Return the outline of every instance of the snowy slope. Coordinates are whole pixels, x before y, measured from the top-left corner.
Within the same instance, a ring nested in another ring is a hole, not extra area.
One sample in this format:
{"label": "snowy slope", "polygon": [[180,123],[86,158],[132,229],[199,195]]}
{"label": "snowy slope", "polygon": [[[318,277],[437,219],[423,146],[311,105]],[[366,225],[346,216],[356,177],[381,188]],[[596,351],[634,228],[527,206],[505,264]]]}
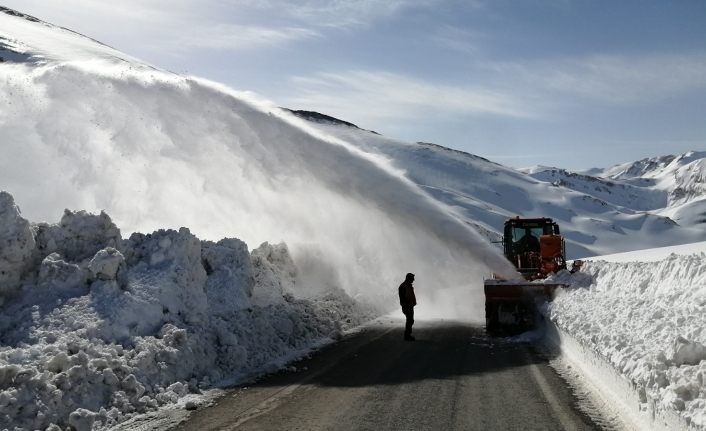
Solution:
{"label": "snowy slope", "polygon": [[[33,220],[50,220],[66,206],[94,211],[105,209],[127,233],[137,231],[149,232],[158,228],[188,226],[201,237],[217,239],[225,235],[239,236],[251,244],[285,240],[298,260],[323,258],[340,271],[336,276],[352,294],[377,289],[381,282],[389,286],[412,267],[421,274],[442,271],[448,278],[438,281],[441,286],[457,286],[475,270],[488,267],[511,274],[509,265],[471,229],[450,215],[449,209],[435,201],[378,157],[363,153],[346,142],[323,136],[302,121],[272,105],[213,83],[164,73],[118,58],[110,48],[98,44],[75,59],[72,55],[91,39],[21,17],[1,13],[0,38],[22,42],[25,54],[53,60],[38,64],[5,62],[0,71],[2,109],[0,120],[6,157],[0,160],[0,184],[14,196],[26,215]],[[419,249],[433,250],[437,260],[421,259]],[[44,37],[51,30],[62,37]]]}
{"label": "snowy slope", "polygon": [[662,208],[688,204],[695,201],[702,201],[706,193],[706,151],[692,151],[684,154],[658,157],[617,165],[607,169],[593,169],[589,171],[597,179],[610,182],[621,187],[628,187],[662,194],[660,202],[650,209]]}
{"label": "snowy slope", "polygon": [[[644,177],[631,177],[630,181],[570,172],[556,168],[538,167],[518,171],[470,154],[427,143],[407,143],[396,141],[346,124],[328,121],[316,123],[316,127],[327,133],[353,143],[364,151],[385,156],[396,167],[433,197],[455,208],[459,217],[493,240],[498,239],[505,219],[515,216],[548,216],[558,221],[566,238],[569,258],[573,258],[706,240],[706,192],[703,188],[703,168],[706,164],[706,153],[692,153],[668,158],[672,163],[668,169],[648,174],[643,170]],[[682,189],[669,182],[669,178],[676,178]],[[675,198],[679,190],[687,190],[679,200]]]}
{"label": "snowy slope", "polygon": [[[706,240],[706,204],[703,177],[706,153],[696,152],[621,165],[605,170],[591,170],[591,175],[570,172],[555,168],[538,168],[521,172],[475,156],[431,144],[398,142],[321,114],[303,111],[298,114],[324,134],[346,142],[367,153],[387,158],[390,166],[419,186],[438,201],[455,208],[460,219],[491,239],[496,239],[505,219],[516,215],[553,217],[559,222],[567,238],[569,258],[573,258]],[[40,31],[29,31],[34,22],[0,13],[6,40],[28,40],[22,52],[45,58],[79,59],[92,58],[110,59],[127,58],[111,48],[94,43],[91,39],[43,23]],[[106,202],[80,202],[77,207],[89,209],[108,209],[127,231],[160,228],[160,223],[142,223],[147,216],[131,214],[132,220],[123,220],[122,215],[127,209],[116,210]],[[23,193],[15,193],[25,211],[33,218],[48,218],[69,201],[35,208],[35,200],[22,202]],[[188,133],[193,141],[218,139],[210,130],[202,136],[200,131]],[[201,232],[197,223],[193,219],[183,222],[206,236],[219,237],[220,232]],[[145,116],[136,117],[129,115],[120,120],[143,124]],[[45,32],[54,30],[62,37],[47,41]],[[103,128],[108,135],[123,126],[113,124]],[[251,243],[270,239],[262,234],[254,238],[246,237]],[[196,109],[195,116],[202,124],[204,113]],[[247,152],[258,160],[264,159],[249,148]],[[274,111],[273,106],[260,104],[260,109]],[[154,74],[141,74],[140,79],[153,79]],[[122,77],[131,72],[123,70],[117,73]],[[241,236],[242,228],[230,231]],[[290,110],[282,114],[286,122]],[[186,80],[186,87],[197,82]],[[11,31],[23,37],[10,36]],[[136,149],[127,147],[128,154]],[[142,63],[130,62],[131,67]],[[139,196],[135,189],[130,194]]]}
{"label": "snowy slope", "polygon": [[460,302],[482,309],[481,278],[489,270],[514,276],[514,268],[475,231],[457,218],[451,208],[435,200],[379,156],[364,153],[346,141],[327,136],[273,104],[211,82],[162,72],[80,35],[4,9],[0,13],[0,135],[0,191],[0,226],[0,428],[52,429],[106,427],[144,412],[186,401],[215,384],[231,382],[278,365],[397,305],[396,288],[405,272],[416,272],[419,299],[429,305],[443,289],[464,287]]}
{"label": "snowy slope", "polygon": [[44,22],[35,17],[4,7],[0,5],[0,59],[5,62],[45,64],[51,61],[79,60],[86,61],[105,60],[130,63],[134,66],[151,67],[136,59],[86,36],[81,35],[73,31]]}

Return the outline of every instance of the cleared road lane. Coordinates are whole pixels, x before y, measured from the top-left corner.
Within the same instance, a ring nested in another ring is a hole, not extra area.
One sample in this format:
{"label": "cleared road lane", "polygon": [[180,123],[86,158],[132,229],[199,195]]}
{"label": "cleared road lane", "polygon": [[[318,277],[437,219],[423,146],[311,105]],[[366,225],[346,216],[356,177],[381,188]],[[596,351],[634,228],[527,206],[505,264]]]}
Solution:
{"label": "cleared road lane", "polygon": [[499,341],[486,337],[482,328],[465,323],[445,321],[415,323],[416,342],[402,341],[402,322],[374,325],[318,352],[310,358],[295,364],[299,371],[268,376],[255,384],[235,389],[212,407],[200,410],[175,430],[508,430],[589,430],[600,429],[593,420],[576,409],[576,401],[566,384],[547,363],[548,359],[524,345]]}

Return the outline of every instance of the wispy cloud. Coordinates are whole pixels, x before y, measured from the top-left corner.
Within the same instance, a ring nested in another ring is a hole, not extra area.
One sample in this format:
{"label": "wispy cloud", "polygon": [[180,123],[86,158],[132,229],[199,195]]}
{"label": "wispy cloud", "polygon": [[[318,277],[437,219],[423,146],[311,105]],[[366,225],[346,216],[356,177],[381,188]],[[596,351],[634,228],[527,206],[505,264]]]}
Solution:
{"label": "wispy cloud", "polygon": [[362,70],[337,72],[322,72],[309,77],[293,77],[291,92],[278,99],[289,106],[307,109],[315,109],[374,127],[382,120],[413,124],[432,117],[448,119],[488,116],[511,118],[545,119],[558,116],[571,106],[584,106],[588,103],[615,105],[619,107],[646,105],[694,91],[706,91],[706,53],[690,54],[670,54],[639,56],[616,56],[600,55],[518,63],[475,62],[473,83],[451,84],[448,80],[430,81],[385,71]]}
{"label": "wispy cloud", "polygon": [[186,28],[182,31],[176,32],[178,36],[174,38],[163,39],[157,42],[152,46],[166,48],[175,55],[195,49],[240,50],[252,49],[282,45],[300,40],[318,37],[319,33],[313,30],[296,27],[278,28],[225,24],[218,25]]}
{"label": "wispy cloud", "polygon": [[[212,49],[230,51],[279,46],[317,37],[319,33],[315,28],[305,23],[298,25],[284,10],[265,15],[255,13],[256,8],[248,6],[245,2],[224,2],[220,0],[154,0],[147,2],[140,0],[122,0],[117,3],[108,3],[89,0],[22,0],[22,11],[38,10],[44,13],[35,13],[39,17],[84,33],[120,48],[134,46],[147,47],[152,52],[169,55],[183,55],[191,50]],[[15,1],[9,0],[11,8]]]}
{"label": "wispy cloud", "polygon": [[480,49],[480,40],[485,37],[483,34],[454,26],[446,25],[440,28],[437,32],[429,37],[432,41],[442,48],[467,54],[476,54]]}
{"label": "wispy cloud", "polygon": [[443,0],[308,0],[294,2],[287,0],[241,0],[236,3],[261,10],[274,11],[279,15],[284,15],[316,27],[332,27],[347,28],[367,25],[377,20],[391,17],[406,10],[429,8],[443,2]]}
{"label": "wispy cloud", "polygon": [[515,82],[523,82],[532,87],[546,91],[557,92],[566,96],[614,104],[633,104],[648,103],[683,94],[690,91],[706,89],[706,53],[694,53],[690,54],[654,54],[642,56],[593,55],[584,57],[518,64],[494,64],[490,66],[494,71]]}
{"label": "wispy cloud", "polygon": [[312,77],[294,77],[292,82],[295,93],[284,100],[291,106],[312,109],[319,109],[327,113],[376,124],[376,120],[389,119],[410,121],[435,116],[447,116],[486,115],[510,117],[533,117],[522,101],[511,95],[483,88],[463,87],[424,81],[407,76],[387,72],[371,71],[352,71],[340,73],[320,73]]}
{"label": "wispy cloud", "polygon": [[119,48],[143,50],[161,55],[181,56],[192,49],[247,50],[255,48],[275,47],[312,39],[333,29],[358,30],[385,19],[390,19],[412,10],[422,10],[440,5],[448,0],[233,0],[226,1],[220,0],[125,0],[109,3],[91,0],[6,0],[8,5],[87,34]]}

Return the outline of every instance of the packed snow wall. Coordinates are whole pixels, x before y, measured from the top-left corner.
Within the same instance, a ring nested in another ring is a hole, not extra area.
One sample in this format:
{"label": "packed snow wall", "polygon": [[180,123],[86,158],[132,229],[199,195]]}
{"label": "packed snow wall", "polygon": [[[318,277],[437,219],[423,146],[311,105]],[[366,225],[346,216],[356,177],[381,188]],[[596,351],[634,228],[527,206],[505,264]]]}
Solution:
{"label": "packed snow wall", "polygon": [[[571,276],[567,273],[558,275],[557,280],[571,283],[572,288],[560,293],[550,305],[550,319],[561,331],[614,369],[634,392],[635,403],[640,405],[638,419],[649,424],[658,419],[679,416],[684,428],[706,429],[706,253],[688,255],[672,255],[659,261],[649,262],[617,262],[595,261],[586,263],[582,271]],[[614,382],[606,385],[608,391],[617,386]]]}
{"label": "packed snow wall", "polygon": [[37,66],[3,65],[0,69],[0,130],[3,136],[3,156],[0,160],[0,186],[13,194],[29,220],[49,220],[65,208],[108,212],[125,233],[187,226],[201,238],[214,239],[234,235],[253,245],[266,241],[286,241],[307,285],[317,290],[339,285],[351,294],[389,298],[394,305],[394,291],[406,272],[415,272],[421,295],[444,287],[479,286],[481,277],[489,269],[512,276],[513,270],[500,254],[454,215],[452,211],[428,197],[384,160],[359,151],[340,140],[322,135],[274,106],[215,84],[128,64],[107,64],[96,62]]}
{"label": "packed snow wall", "polygon": [[187,228],[133,234],[126,240],[108,215],[66,211],[57,224],[32,224],[22,217],[10,194],[0,191],[0,380],[0,429],[73,429],[79,431],[102,429],[162,406],[201,401],[200,393],[216,384],[232,383],[277,368],[322,343],[337,339],[342,331],[372,319],[379,311],[352,299],[341,289],[332,289],[304,300],[296,297],[304,286],[296,281],[298,272],[285,245],[263,244],[251,252],[243,241],[231,237],[216,242],[199,240]]}

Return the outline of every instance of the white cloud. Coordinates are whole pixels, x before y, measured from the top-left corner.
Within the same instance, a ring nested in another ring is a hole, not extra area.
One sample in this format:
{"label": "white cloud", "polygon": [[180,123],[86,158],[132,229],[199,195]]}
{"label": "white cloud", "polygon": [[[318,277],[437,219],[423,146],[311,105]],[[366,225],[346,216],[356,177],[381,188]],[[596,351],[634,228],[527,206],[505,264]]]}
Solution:
{"label": "white cloud", "polygon": [[479,52],[480,48],[479,40],[485,37],[482,33],[448,25],[444,25],[436,33],[430,37],[432,41],[441,47],[450,50],[460,52],[464,54],[475,54]]}
{"label": "white cloud", "polygon": [[295,93],[283,99],[288,106],[306,109],[316,109],[326,113],[374,125],[380,119],[403,120],[407,121],[439,115],[447,116],[490,115],[510,117],[533,117],[522,101],[511,95],[483,88],[459,87],[425,81],[402,75],[385,72],[353,71],[340,73],[320,73],[313,77],[294,77],[292,81]]}
{"label": "white cloud", "polygon": [[582,99],[588,99],[613,104],[633,104],[648,103],[694,91],[703,91],[706,87],[706,54],[702,53],[693,54],[656,54],[640,56],[595,55],[578,58],[520,64],[495,64],[490,67],[510,81],[525,82],[529,86]]}
{"label": "white cloud", "polygon": [[[268,17],[258,16],[245,4],[238,6],[238,2],[228,3],[218,0],[153,0],[149,2],[138,0],[122,0],[116,3],[88,0],[7,0],[8,6],[35,15],[39,18],[75,30],[129,52],[157,52],[168,55],[182,55],[190,50],[207,48],[223,50],[241,50],[282,45],[319,36],[317,31],[306,26],[291,25],[291,20],[282,20],[276,24]],[[286,26],[280,22],[290,22]]]}
{"label": "white cloud", "polygon": [[194,49],[241,50],[282,45],[287,43],[320,36],[318,32],[304,28],[293,27],[281,28],[276,28],[222,24],[212,26],[194,27],[185,28],[181,31],[175,33],[177,37],[160,40],[149,44],[155,48],[167,49],[173,54],[177,54],[190,51]]}
{"label": "white cloud", "polygon": [[306,0],[294,2],[287,0],[240,0],[238,4],[269,11],[274,11],[278,14],[287,16],[316,27],[352,27],[368,25],[376,20],[393,16],[405,10],[428,8],[443,2],[443,0]]}

